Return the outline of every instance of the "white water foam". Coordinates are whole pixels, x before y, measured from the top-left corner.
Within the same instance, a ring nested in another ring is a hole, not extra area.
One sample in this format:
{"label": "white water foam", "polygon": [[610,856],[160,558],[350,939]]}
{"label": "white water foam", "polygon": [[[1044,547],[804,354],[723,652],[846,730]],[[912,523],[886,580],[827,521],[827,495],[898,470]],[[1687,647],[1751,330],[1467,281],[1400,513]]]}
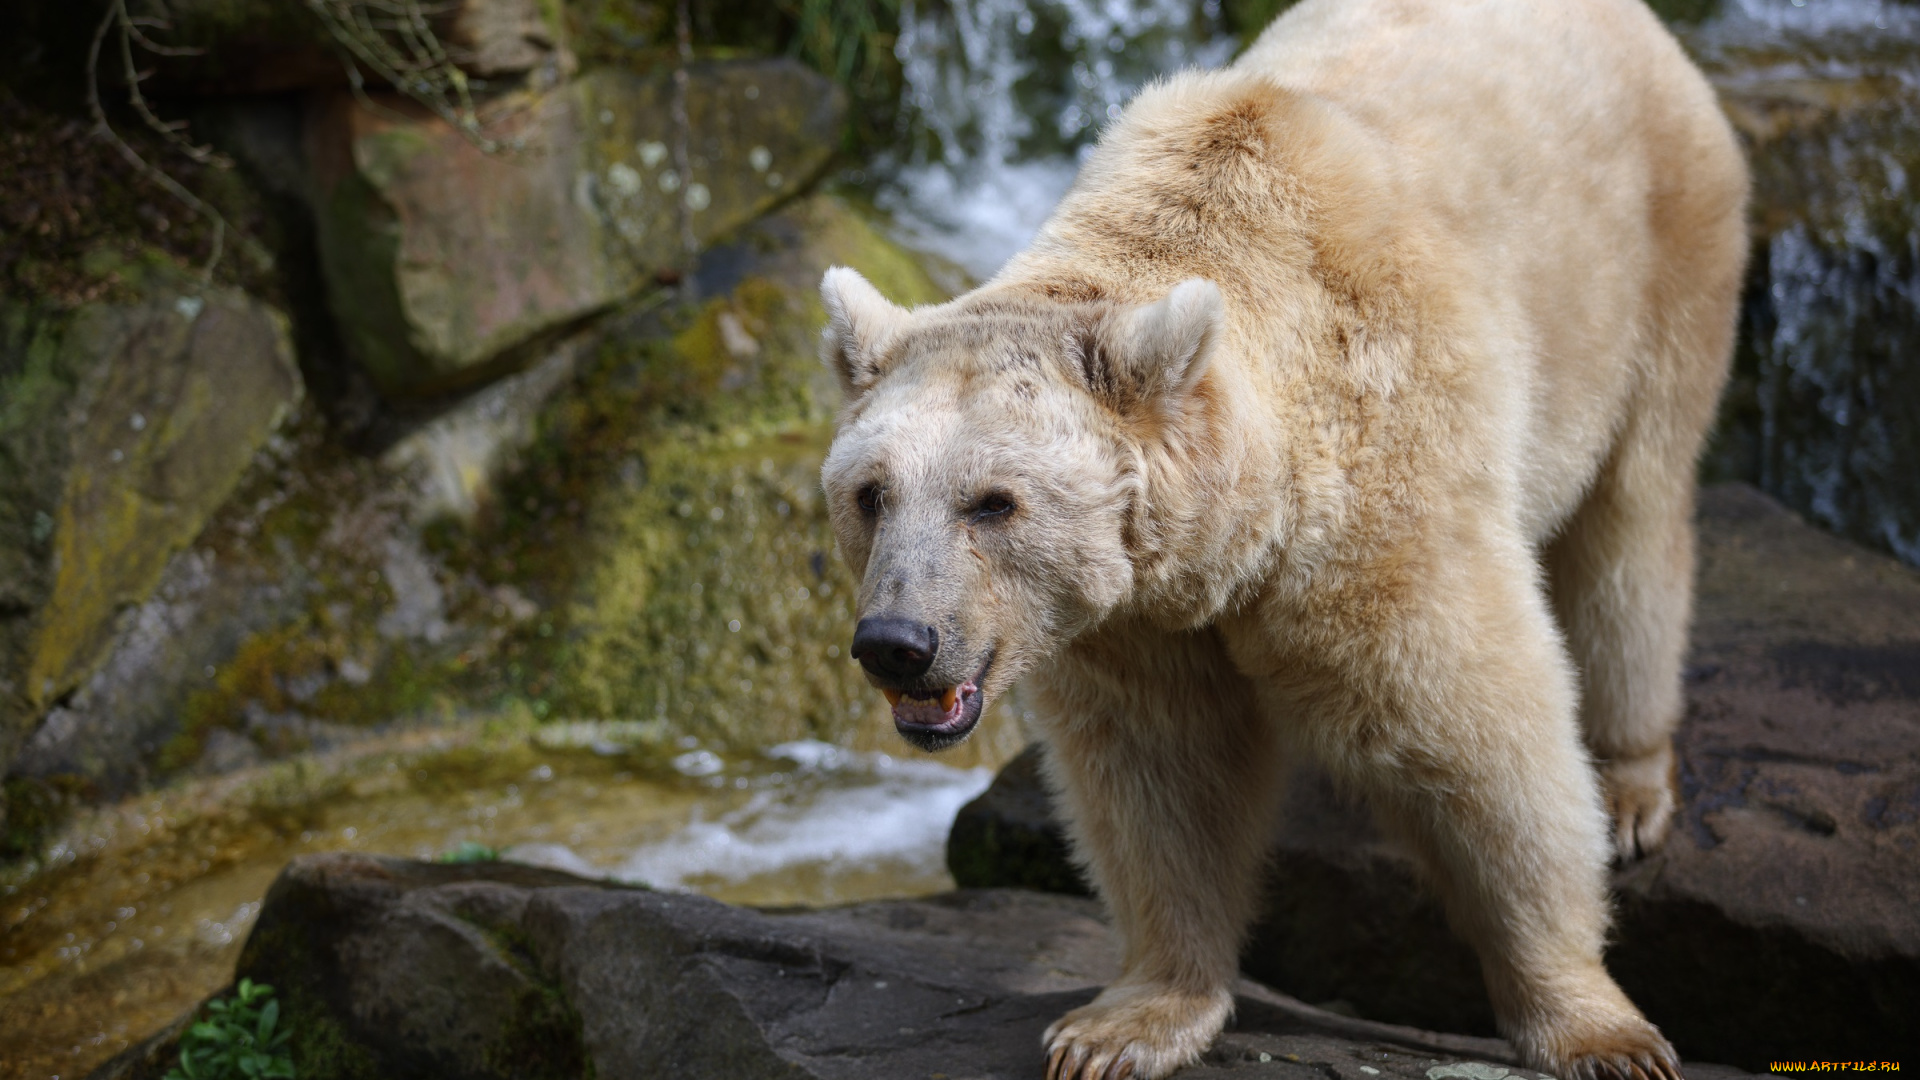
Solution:
{"label": "white water foam", "polygon": [[902,242],[952,261],[980,282],[990,277],[1009,259],[1027,246],[1075,178],[1078,163],[1063,156],[970,171],[941,164],[902,168],[895,175],[895,185],[881,192],[878,203],[892,214]]}
{"label": "white water foam", "polygon": [[563,845],[547,843],[517,845],[505,853],[510,860],[676,891],[731,883],[813,867],[841,876],[853,871],[887,869],[897,876],[934,878],[942,874],[946,835],[958,810],[987,787],[993,776],[988,768],[958,769],[928,761],[901,760],[882,754],[850,751],[821,742],[805,741],[774,746],[766,755],[793,766],[783,781],[758,791],[743,805],[709,821],[697,814],[686,826],[666,839],[640,847],[614,865],[596,865]]}
{"label": "white water foam", "polygon": [[948,258],[983,280],[1027,244],[1073,181],[1081,154],[1111,117],[1150,79],[1184,68],[1218,66],[1230,57],[1235,43],[1219,31],[1218,1],[1196,5],[1190,0],[953,0],[923,7],[903,2],[896,52],[904,70],[903,124],[910,149],[882,170],[891,174],[877,201],[899,221],[905,242]]}
{"label": "white water foam", "polygon": [[1920,13],[1911,4],[1890,0],[1730,0],[1715,21],[1734,24],[1746,23],[1766,34],[1777,36],[1782,32],[1815,35],[1838,32],[1887,30],[1911,32],[1920,26]]}

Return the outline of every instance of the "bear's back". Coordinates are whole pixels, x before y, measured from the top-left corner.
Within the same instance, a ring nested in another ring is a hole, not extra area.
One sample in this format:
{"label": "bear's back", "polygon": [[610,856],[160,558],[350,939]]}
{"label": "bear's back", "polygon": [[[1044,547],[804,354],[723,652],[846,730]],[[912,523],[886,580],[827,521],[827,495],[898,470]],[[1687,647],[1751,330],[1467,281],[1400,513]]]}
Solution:
{"label": "bear's back", "polygon": [[1655,343],[1703,333],[1673,321],[1728,310],[1745,258],[1746,167],[1713,90],[1642,0],[1304,0],[1275,22],[1233,67],[1333,104],[1379,135],[1398,173],[1402,211],[1442,232],[1504,339],[1496,348],[1512,354],[1507,376],[1525,388],[1525,420],[1514,433],[1529,464],[1520,480],[1534,531],[1549,532],[1587,484],[1628,401],[1645,392],[1647,378],[1686,383],[1694,396],[1715,394],[1720,383],[1711,349],[1662,352]]}

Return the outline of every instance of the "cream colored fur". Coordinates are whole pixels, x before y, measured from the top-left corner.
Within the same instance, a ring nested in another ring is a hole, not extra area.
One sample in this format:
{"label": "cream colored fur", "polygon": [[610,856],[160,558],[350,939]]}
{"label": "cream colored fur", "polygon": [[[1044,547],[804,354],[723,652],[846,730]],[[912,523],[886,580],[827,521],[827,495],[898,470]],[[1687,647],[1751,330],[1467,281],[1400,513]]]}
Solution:
{"label": "cream colored fur", "polygon": [[1711,91],[1639,0],[1304,0],[1226,71],[1182,74],[1145,90],[1112,127],[1030,249],[979,290],[933,309],[895,309],[849,270],[828,274],[826,348],[850,395],[823,475],[843,552],[863,581],[860,609],[938,628],[931,682],[953,686],[982,668],[989,697],[1024,675],[1042,704],[1050,771],[1084,860],[1125,941],[1125,975],[1047,1033],[1051,1077],[1161,1076],[1194,1059],[1223,1024],[1283,760],[1310,754],[1360,794],[1421,854],[1456,927],[1479,951],[1502,1028],[1531,1065],[1567,1077],[1679,1071],[1671,1049],[1603,970],[1607,864],[1657,847],[1673,813],[1672,749],[1692,580],[1692,470],[1726,370],[1744,256],[1745,168]]}

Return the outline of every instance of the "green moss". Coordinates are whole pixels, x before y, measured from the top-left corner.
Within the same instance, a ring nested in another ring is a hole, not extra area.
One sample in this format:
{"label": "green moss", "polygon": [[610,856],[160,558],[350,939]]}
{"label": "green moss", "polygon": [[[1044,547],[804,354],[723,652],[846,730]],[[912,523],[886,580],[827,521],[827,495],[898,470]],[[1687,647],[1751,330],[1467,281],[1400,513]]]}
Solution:
{"label": "green moss", "polygon": [[173,772],[191,765],[200,757],[207,736],[215,729],[241,730],[247,704],[254,701],[271,713],[287,708],[283,677],[314,673],[325,661],[325,656],[314,649],[305,623],[294,623],[255,636],[244,642],[230,661],[217,670],[212,686],[190,693],[182,707],[180,729],[162,748],[157,763],[161,771]]}
{"label": "green moss", "polygon": [[[807,0],[803,3],[766,3],[759,0],[691,0],[689,7],[693,44],[699,57],[719,59],[741,56],[793,55],[839,84],[853,101],[846,141],[848,150],[887,147],[895,138],[902,71],[894,51],[899,29],[900,0]],[[567,0],[569,40],[585,65],[603,64],[644,70],[676,63],[674,5],[646,0]]]}
{"label": "green moss", "polygon": [[599,523],[606,553],[588,573],[570,615],[570,641],[561,654],[564,711],[602,718],[669,719],[682,729],[728,746],[751,747],[805,736],[839,742],[872,707],[871,694],[837,646],[852,620],[854,583],[836,558],[816,475],[828,430],[814,424],[737,442],[731,436],[658,445],[650,459],[646,489],[605,509]]}
{"label": "green moss", "polygon": [[597,1073],[585,1045],[582,1018],[559,986],[540,971],[525,932],[518,926],[482,927],[503,954],[527,979],[530,986],[517,996],[511,1016],[485,1055],[488,1066],[499,1075],[530,1080],[591,1080]]}
{"label": "green moss", "polygon": [[[162,748],[156,763],[164,773],[186,768],[198,760],[209,733],[218,728],[244,732],[250,707],[272,714],[296,712],[306,718],[342,725],[366,727],[433,711],[457,697],[462,666],[456,658],[416,652],[410,644],[383,641],[372,630],[377,618],[378,604],[366,604],[344,616],[319,604],[315,612],[244,639],[230,660],[217,667],[211,685],[190,693],[181,707],[179,728]],[[333,676],[349,659],[361,656],[379,656],[365,683],[355,684]],[[288,688],[302,682],[320,686],[307,700],[294,701]],[[267,742],[261,748],[275,755],[304,750],[304,745]],[[322,592],[322,601],[340,594]]]}
{"label": "green moss", "polygon": [[552,718],[656,719],[720,744],[747,747],[798,737],[843,738],[872,705],[843,649],[853,587],[834,550],[817,484],[839,390],[817,360],[818,276],[829,264],[853,265],[903,304],[945,299],[925,269],[840,199],[814,198],[783,211],[783,222],[737,241],[751,272],[696,306],[648,304],[616,320],[602,347],[542,419],[543,435],[471,538],[443,531],[435,549],[461,572],[514,583],[548,605],[545,613],[507,640],[474,678]]}
{"label": "green moss", "polygon": [[47,838],[66,821],[81,798],[87,794],[87,785],[79,778],[60,776],[47,778],[16,776],[5,779],[0,795],[0,858],[6,860],[35,857],[40,853]]}
{"label": "green moss", "polygon": [[868,723],[878,702],[843,651],[856,586],[837,555],[817,477],[839,393],[816,360],[815,333],[823,315],[813,287],[826,264],[853,265],[902,304],[927,303],[945,298],[920,264],[842,202],[820,199],[792,211],[807,240],[806,256],[777,276],[751,276],[694,310],[667,314],[672,336],[622,342],[602,357],[604,393],[581,395],[587,401],[617,400],[624,386],[636,397],[629,416],[653,414],[647,427],[575,418],[576,430],[613,434],[644,483],[603,486],[586,523],[588,538],[564,614],[565,629],[553,651],[556,714],[606,719],[661,719],[714,744],[746,748],[802,737],[844,742]]}
{"label": "green moss", "polygon": [[522,994],[496,1045],[486,1054],[487,1063],[498,1075],[531,1080],[590,1080],[598,1074],[585,1048],[580,1015],[559,991],[545,986]]}
{"label": "green moss", "polygon": [[351,1037],[340,1023],[321,1009],[312,1007],[312,1001],[304,995],[287,994],[288,1006],[284,1014],[293,1034],[291,1045],[297,1075],[304,1080],[390,1080],[390,1072],[381,1065],[378,1057],[372,1050]]}

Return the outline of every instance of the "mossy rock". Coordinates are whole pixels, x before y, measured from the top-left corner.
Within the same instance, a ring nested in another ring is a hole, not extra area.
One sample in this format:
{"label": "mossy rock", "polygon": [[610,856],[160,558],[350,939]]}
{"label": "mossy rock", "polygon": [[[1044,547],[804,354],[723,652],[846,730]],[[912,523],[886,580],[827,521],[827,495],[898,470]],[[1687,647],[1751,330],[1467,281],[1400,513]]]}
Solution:
{"label": "mossy rock", "polygon": [[840,392],[817,358],[818,278],[830,264],[854,265],[902,304],[936,302],[945,296],[916,258],[896,246],[845,201],[822,196],[800,204],[705,258],[701,275],[713,292],[696,305],[659,313],[654,336],[613,346],[602,359],[602,381],[647,387],[640,412],[617,434],[602,429],[601,439],[620,441],[626,455],[595,495],[557,664],[557,710],[565,715],[612,719],[667,719],[678,729],[724,747],[754,748],[802,737],[846,743],[879,726],[885,709],[846,654],[856,585],[836,553],[818,478]]}
{"label": "mossy rock", "polygon": [[6,304],[0,316],[0,600],[0,768],[32,725],[100,663],[121,611],[148,598],[173,554],[190,542],[236,486],[257,451],[303,395],[283,315],[234,289],[204,286],[157,261],[120,269],[141,297],[130,303],[97,302],[66,310]]}
{"label": "mossy rock", "polygon": [[486,153],[453,127],[397,99],[378,112],[342,92],[317,112],[311,138],[317,146],[315,204],[321,262],[344,343],[383,390],[390,395],[422,394],[485,381],[538,355],[537,339],[632,296],[653,281],[657,272],[689,263],[681,219],[701,246],[726,236],[804,188],[829,161],[845,111],[844,93],[792,60],[704,62],[691,69],[687,177],[675,166],[671,72],[597,71],[549,91],[511,95],[490,105],[484,127],[501,149]]}

